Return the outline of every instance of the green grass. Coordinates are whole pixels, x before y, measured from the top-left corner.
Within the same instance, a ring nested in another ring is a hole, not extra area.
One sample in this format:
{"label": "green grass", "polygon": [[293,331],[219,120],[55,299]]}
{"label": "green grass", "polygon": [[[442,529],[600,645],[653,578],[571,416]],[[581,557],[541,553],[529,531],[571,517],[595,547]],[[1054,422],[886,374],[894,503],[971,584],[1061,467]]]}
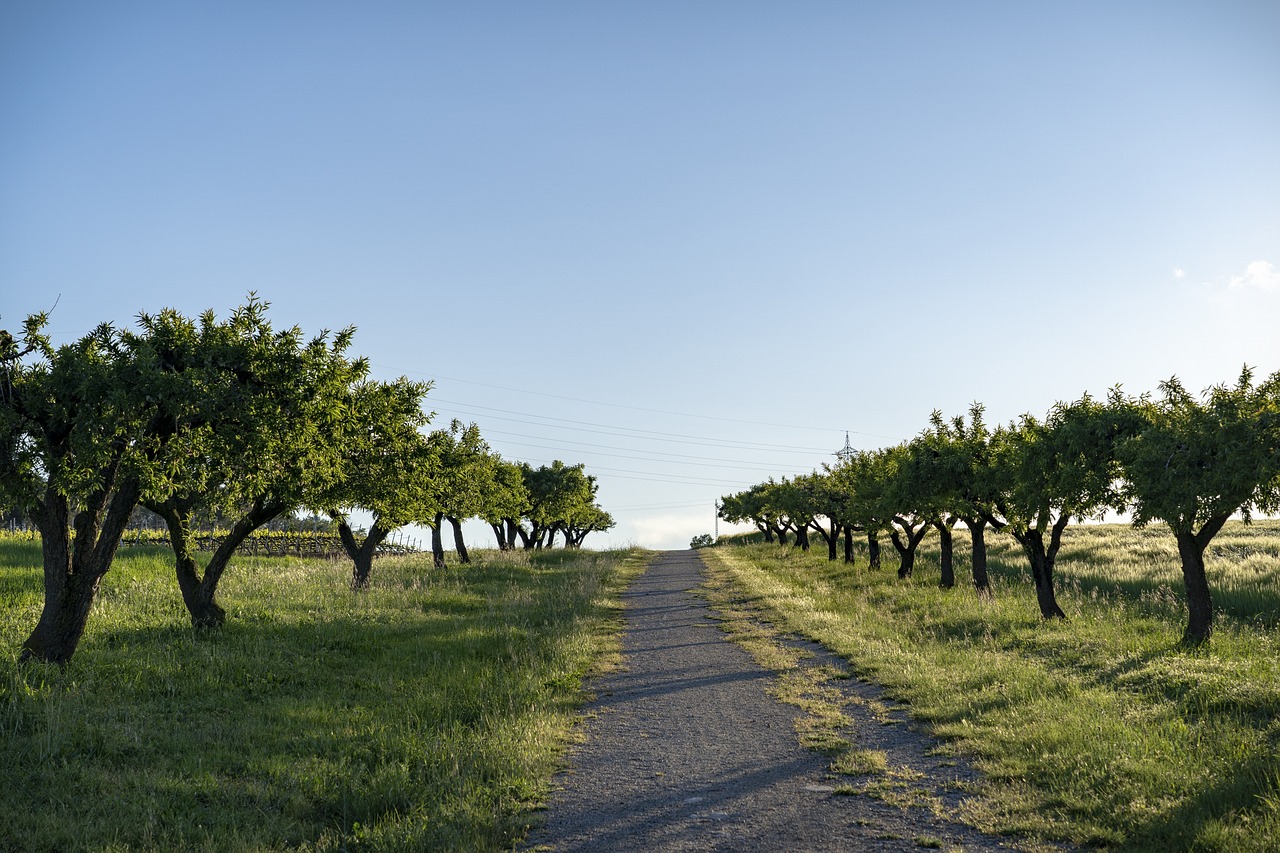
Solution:
{"label": "green grass", "polygon": [[531,823],[571,732],[583,675],[609,657],[618,629],[617,592],[645,559],[640,552],[481,553],[475,565],[432,570],[429,557],[384,557],[375,564],[372,589],[359,595],[349,591],[349,564],[317,560],[239,558],[224,580],[220,597],[230,620],[218,633],[195,633],[180,599],[165,550],[129,549],[106,577],[82,644],[66,670],[17,664],[17,650],[38,617],[41,601],[37,544],[5,539],[0,547],[0,850],[497,850],[513,848]]}
{"label": "green grass", "polygon": [[[962,817],[985,829],[1126,850],[1275,850],[1280,826],[1280,522],[1261,522],[1249,527],[1232,523],[1211,545],[1207,564],[1219,619],[1209,648],[1191,652],[1178,647],[1185,616],[1176,549],[1167,532],[1110,525],[1071,528],[1059,560],[1060,600],[1069,622],[1041,622],[1025,563],[1010,539],[990,536],[995,598],[981,602],[970,587],[937,589],[937,547],[922,552],[913,580],[898,582],[893,551],[886,549],[884,568],[872,573],[861,554],[856,568],[825,561],[825,548],[808,553],[762,545],[708,549],[701,553],[750,600],[789,628],[820,642],[848,659],[857,672],[885,685],[954,750],[975,756],[990,781]],[[967,539],[957,536],[957,577],[965,580]]]}

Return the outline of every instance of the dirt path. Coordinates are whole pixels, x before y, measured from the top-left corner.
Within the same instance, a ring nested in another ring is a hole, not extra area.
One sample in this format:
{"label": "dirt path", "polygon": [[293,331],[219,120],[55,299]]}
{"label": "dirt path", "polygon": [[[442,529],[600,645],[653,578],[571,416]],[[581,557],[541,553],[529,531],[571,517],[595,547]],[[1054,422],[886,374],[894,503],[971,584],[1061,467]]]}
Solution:
{"label": "dirt path", "polygon": [[[528,838],[531,849],[570,851],[878,851],[932,848],[974,850],[1017,849],[1015,842],[981,835],[969,828],[935,816],[960,802],[956,784],[974,776],[953,760],[929,755],[933,742],[909,728],[904,717],[890,720],[867,712],[851,738],[860,746],[884,751],[900,779],[912,779],[911,792],[931,797],[936,808],[890,803],[894,786],[880,788],[880,796],[838,794],[852,780],[829,772],[830,758],[800,747],[794,724],[801,711],[774,698],[766,691],[775,678],[720,632],[706,601],[690,592],[702,583],[702,563],[695,551],[661,553],[625,596],[624,668],[592,683],[597,697],[588,707],[583,742],[570,752],[570,769],[558,776],[544,826]],[[848,690],[875,693],[875,687],[847,679]]]}

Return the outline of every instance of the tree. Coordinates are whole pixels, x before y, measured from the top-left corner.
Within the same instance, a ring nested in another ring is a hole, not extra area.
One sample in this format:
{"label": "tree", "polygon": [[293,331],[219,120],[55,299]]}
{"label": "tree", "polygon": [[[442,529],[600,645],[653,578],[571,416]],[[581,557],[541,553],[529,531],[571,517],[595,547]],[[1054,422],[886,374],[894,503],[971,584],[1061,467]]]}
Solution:
{"label": "tree", "polygon": [[923,450],[916,442],[898,445],[878,452],[875,461],[880,487],[881,514],[889,518],[891,541],[899,555],[898,577],[903,580],[912,576],[918,548],[934,521],[936,514],[932,491],[927,484],[914,477],[915,467],[912,463]]}
{"label": "tree", "polygon": [[521,465],[524,482],[529,495],[529,503],[526,515],[531,528],[525,542],[525,548],[553,547],[556,534],[565,532],[567,545],[572,547],[574,536],[583,536],[595,529],[607,529],[612,526],[612,518],[595,506],[596,482],[594,477],[586,474],[582,464],[568,465],[559,460],[554,460],[552,465],[534,469],[525,462]]}
{"label": "tree", "polygon": [[486,494],[481,516],[490,526],[494,533],[500,551],[513,550],[516,546],[517,536],[528,536],[521,524],[521,519],[529,507],[529,494],[524,482],[521,468],[518,464],[495,457],[495,468],[493,474],[492,489]]}
{"label": "tree", "polygon": [[[824,512],[829,518],[833,530],[838,529],[843,539],[843,552],[844,562],[850,564],[854,563],[853,533],[863,532],[861,510],[854,492],[858,473],[858,456],[856,454],[842,459],[836,466],[824,465],[826,484],[825,489]],[[834,544],[829,541],[829,557],[834,559],[831,552]]]}
{"label": "tree", "polygon": [[[197,324],[170,309],[139,316],[140,336],[126,333],[125,339],[138,349],[148,342],[158,357],[185,377],[185,397],[172,395],[162,414],[177,429],[166,457],[169,475],[147,486],[140,501],[165,521],[174,553],[177,582],[195,627],[217,627],[225,621],[225,612],[215,599],[218,585],[239,545],[264,524],[300,507],[340,476],[340,431],[345,422],[348,387],[367,372],[366,362],[345,357],[355,329],[347,328],[331,339],[326,331],[306,342],[297,326],[276,332],[265,315],[270,305],[253,295],[222,324],[207,310]],[[201,573],[191,536],[193,519],[200,514],[232,518],[230,526]]]}
{"label": "tree", "polygon": [[731,523],[751,522],[763,535],[767,543],[773,543],[780,534],[785,536],[778,526],[775,512],[768,502],[769,484],[758,484],[744,491],[722,497],[718,513],[721,518]]}
{"label": "tree", "polygon": [[41,534],[45,601],[37,624],[23,645],[22,658],[65,664],[73,655],[82,636],[101,581],[109,569],[127,522],[145,487],[163,482],[168,473],[162,461],[176,428],[163,413],[189,398],[178,366],[168,362],[145,335],[127,339],[108,323],[73,343],[54,348],[43,331],[47,313],[27,318],[22,349],[7,334],[0,351],[4,372],[0,418],[0,502],[29,511]]}
{"label": "tree", "polygon": [[1116,445],[1134,431],[1133,411],[1123,404],[1118,391],[1113,391],[1108,405],[1086,396],[1070,404],[1056,403],[1043,422],[1025,414],[1020,423],[997,431],[992,440],[995,455],[994,474],[998,479],[997,507],[1007,524],[1007,530],[1018,542],[1029,560],[1042,618],[1066,618],[1056,599],[1053,570],[1063,534],[1070,521],[1101,517],[1107,509],[1122,510],[1124,503],[1119,487],[1119,468],[1116,458]]}
{"label": "tree", "polygon": [[[565,524],[566,547],[573,548],[580,548],[586,536],[593,532],[603,532],[613,528],[616,523],[611,514],[606,511],[595,503],[593,498],[592,503],[573,512]],[[594,494],[594,477],[591,478]]]}
{"label": "tree", "polygon": [[1176,537],[1188,604],[1188,621],[1182,641],[1191,647],[1209,642],[1213,625],[1212,599],[1205,572],[1204,553],[1211,540],[1234,513],[1241,512],[1247,522],[1254,511],[1273,511],[1280,506],[1280,371],[1254,387],[1250,368],[1245,367],[1233,388],[1221,385],[1209,389],[1199,403],[1175,377],[1160,384],[1162,399],[1155,401],[1144,399],[1132,402],[1143,421],[1135,436],[1119,443],[1118,454],[1135,525],[1144,525],[1162,519]]}
{"label": "tree", "polygon": [[971,536],[971,567],[974,586],[980,596],[989,598],[992,594],[987,569],[986,527],[1000,529],[1004,523],[996,517],[995,499],[996,483],[990,445],[990,433],[983,419],[984,408],[976,402],[970,408],[968,422],[960,415],[946,422],[937,409],[931,414],[930,427],[918,437],[920,451],[915,458],[919,476],[932,483],[936,511],[943,515],[959,519],[969,529]]}
{"label": "tree", "polygon": [[[867,538],[869,568],[880,569],[880,534],[891,530],[894,509],[887,500],[888,474],[883,451],[861,450],[852,455],[836,469],[837,486],[845,495],[839,510],[843,513],[842,523],[847,531],[863,531]],[[852,556],[846,533],[846,556]]]}
{"label": "tree", "polygon": [[779,482],[769,481],[767,501],[773,511],[778,524],[784,529],[795,533],[795,544],[804,551],[808,551],[810,547],[808,532],[815,524],[817,516],[821,508],[817,502],[817,496],[808,477],[798,477],[790,479],[784,477]]}
{"label": "tree", "polygon": [[[338,524],[339,539],[353,563],[352,588],[358,590],[368,587],[374,555],[387,536],[401,525],[433,518],[438,509],[431,486],[439,471],[439,448],[419,431],[430,422],[421,405],[431,383],[417,383],[403,377],[391,383],[365,381],[349,388],[346,412],[340,435],[341,475],[317,501]],[[373,521],[362,540],[350,525],[349,512],[356,508],[372,512]]]}
{"label": "tree", "polygon": [[809,526],[820,535],[827,545],[829,562],[837,559],[839,540],[844,528],[841,521],[843,505],[845,497],[829,467],[823,471],[797,477],[795,482],[807,492],[811,506]]}
{"label": "tree", "polygon": [[475,424],[465,425],[455,419],[448,428],[433,431],[428,438],[438,456],[439,463],[436,476],[431,483],[430,499],[436,512],[426,521],[431,529],[433,561],[436,568],[444,568],[445,561],[441,531],[444,521],[449,520],[453,529],[455,546],[461,560],[468,563],[469,557],[462,538],[461,520],[479,515],[484,507],[483,496],[491,486],[494,474],[495,460]]}

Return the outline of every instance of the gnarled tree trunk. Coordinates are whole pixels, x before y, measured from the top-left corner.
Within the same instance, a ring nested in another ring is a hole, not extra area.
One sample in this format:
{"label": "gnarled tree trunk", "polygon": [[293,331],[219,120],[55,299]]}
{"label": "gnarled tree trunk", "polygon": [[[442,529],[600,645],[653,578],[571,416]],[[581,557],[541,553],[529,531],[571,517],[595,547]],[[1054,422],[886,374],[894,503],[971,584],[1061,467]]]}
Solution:
{"label": "gnarled tree trunk", "polygon": [[339,538],[346,553],[353,560],[352,589],[356,591],[367,589],[370,581],[373,560],[377,553],[377,549],[390,533],[391,529],[382,527],[380,520],[376,519],[362,543],[356,540],[353,530],[345,518],[338,522]]}
{"label": "gnarled tree trunk", "polygon": [[119,477],[119,458],[105,470],[104,482],[115,485],[115,489],[105,488],[92,495],[74,519],[75,537],[71,537],[70,508],[66,497],[49,488],[40,504],[31,512],[41,534],[44,581],[44,605],[36,626],[23,645],[20,658],[64,665],[71,659],[83,634],[102,578],[109,569],[131,513],[140,496],[140,485],[135,479]]}
{"label": "gnarled tree trunk", "polygon": [[1212,517],[1198,532],[1173,530],[1178,546],[1187,598],[1189,617],[1182,641],[1187,646],[1202,646],[1210,640],[1213,627],[1213,612],[1211,594],[1208,586],[1203,556],[1208,544],[1229,518],[1229,514]]}
{"label": "gnarled tree trunk", "polygon": [[1062,533],[1069,521],[1070,515],[1063,515],[1055,522],[1050,532],[1050,540],[1047,547],[1040,529],[1031,528],[1023,532],[1013,530],[1013,535],[1022,546],[1029,560],[1036,589],[1038,605],[1043,619],[1066,619],[1066,615],[1057,603],[1054,582],[1054,569],[1057,553],[1060,547]]}
{"label": "gnarled tree trunk", "polygon": [[257,501],[243,517],[238,520],[213,553],[207,567],[201,572],[192,546],[190,528],[193,511],[193,503],[175,497],[162,502],[144,501],[145,507],[163,518],[166,524],[175,558],[175,573],[184,602],[189,612],[193,626],[199,628],[216,628],[225,623],[226,613],[216,601],[217,586],[237,548],[257,529],[284,512],[286,507],[277,502]]}
{"label": "gnarled tree trunk", "polygon": [[918,523],[898,516],[894,521],[899,527],[891,527],[891,540],[900,557],[900,565],[897,573],[900,580],[911,577],[918,547],[930,526],[926,523]]}

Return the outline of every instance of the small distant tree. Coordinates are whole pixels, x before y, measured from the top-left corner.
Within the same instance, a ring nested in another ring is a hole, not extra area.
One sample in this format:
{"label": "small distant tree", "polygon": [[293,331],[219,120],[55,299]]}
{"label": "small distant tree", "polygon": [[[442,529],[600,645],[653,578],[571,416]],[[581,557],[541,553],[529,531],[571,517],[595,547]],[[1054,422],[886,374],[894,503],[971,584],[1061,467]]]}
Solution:
{"label": "small distant tree", "polygon": [[785,533],[777,523],[776,514],[768,502],[770,484],[758,484],[744,491],[722,497],[718,516],[730,523],[750,522],[761,532],[766,542],[772,544],[782,535],[782,544],[785,544]]}
{"label": "small distant tree", "polygon": [[866,536],[869,569],[881,568],[880,536],[892,530],[892,519],[895,509],[888,499],[889,472],[884,452],[876,450],[862,450],[857,452],[839,467],[840,487],[845,491],[844,510],[847,529],[861,531]]}
{"label": "small distant tree", "polygon": [[[422,404],[431,384],[414,382],[402,377],[391,383],[364,381],[350,388],[339,438],[341,465],[339,478],[317,500],[337,523],[339,537],[344,549],[353,562],[352,588],[360,591],[368,586],[377,549],[394,530],[408,523],[424,521],[438,512],[431,486],[439,470],[438,450],[420,430],[430,422]],[[372,513],[373,521],[363,538],[352,528],[349,515],[356,508]]]}
{"label": "small distant tree", "polygon": [[453,528],[455,548],[462,562],[469,562],[469,556],[462,537],[461,520],[480,515],[484,507],[484,496],[492,486],[496,462],[476,424],[465,425],[454,419],[448,428],[433,431],[428,438],[439,458],[437,473],[431,485],[431,501],[435,508],[434,515],[427,520],[431,533],[433,561],[436,568],[444,568],[445,560],[441,526],[447,519]]}
{"label": "small distant tree", "polygon": [[817,516],[821,509],[814,484],[806,475],[793,478],[782,478],[777,484],[770,480],[771,487],[768,494],[769,505],[773,508],[780,524],[787,530],[795,533],[795,545],[807,552],[810,547],[809,531],[816,524]]}
{"label": "small distant tree", "polygon": [[566,546],[572,547],[593,530],[610,529],[613,525],[613,518],[595,506],[596,484],[595,478],[586,474],[582,464],[570,465],[555,459],[551,465],[534,468],[522,462],[522,471],[529,496],[529,505],[526,516],[531,528],[524,547],[531,548],[552,547],[559,532],[566,534]]}
{"label": "small distant tree", "polygon": [[1280,509],[1280,371],[1255,387],[1251,370],[1246,366],[1234,386],[1219,385],[1208,390],[1200,402],[1174,377],[1160,384],[1161,399],[1132,401],[1143,421],[1135,436],[1119,444],[1118,454],[1135,525],[1141,526],[1160,519],[1171,529],[1177,542],[1188,605],[1188,621],[1183,637],[1184,644],[1194,646],[1209,642],[1213,627],[1212,599],[1205,571],[1204,553],[1209,543],[1233,514],[1240,512],[1247,522],[1253,512]]}
{"label": "small distant tree", "polygon": [[593,496],[591,504],[580,508],[572,514],[565,524],[566,547],[573,548],[580,548],[587,535],[594,532],[604,532],[613,528],[616,523],[611,514],[595,503]]}
{"label": "small distant tree", "polygon": [[834,562],[837,558],[840,537],[843,531],[841,520],[844,497],[829,467],[823,471],[797,477],[796,481],[808,492],[811,508],[812,517],[809,523],[811,528],[821,536],[827,546],[828,560]]}
{"label": "small distant tree", "polygon": [[491,489],[485,496],[481,516],[490,526],[494,533],[500,552],[515,549],[520,536],[528,536],[520,523],[529,505],[529,494],[519,465],[496,457]]}
{"label": "small distant tree", "polygon": [[[824,465],[826,484],[824,490],[824,512],[831,521],[832,529],[837,529],[843,541],[843,559],[846,564],[854,564],[854,534],[864,532],[863,524],[865,516],[856,491],[860,467],[859,454],[841,460],[836,466]],[[829,558],[831,555],[831,547],[834,543],[829,542]]]}
{"label": "small distant tree", "polygon": [[913,575],[918,548],[932,525],[933,513],[930,491],[912,476],[914,456],[920,450],[915,444],[900,444],[874,453],[874,460],[878,482],[878,499],[882,504],[879,514],[889,519],[890,539],[899,555],[898,577],[903,580]]}

